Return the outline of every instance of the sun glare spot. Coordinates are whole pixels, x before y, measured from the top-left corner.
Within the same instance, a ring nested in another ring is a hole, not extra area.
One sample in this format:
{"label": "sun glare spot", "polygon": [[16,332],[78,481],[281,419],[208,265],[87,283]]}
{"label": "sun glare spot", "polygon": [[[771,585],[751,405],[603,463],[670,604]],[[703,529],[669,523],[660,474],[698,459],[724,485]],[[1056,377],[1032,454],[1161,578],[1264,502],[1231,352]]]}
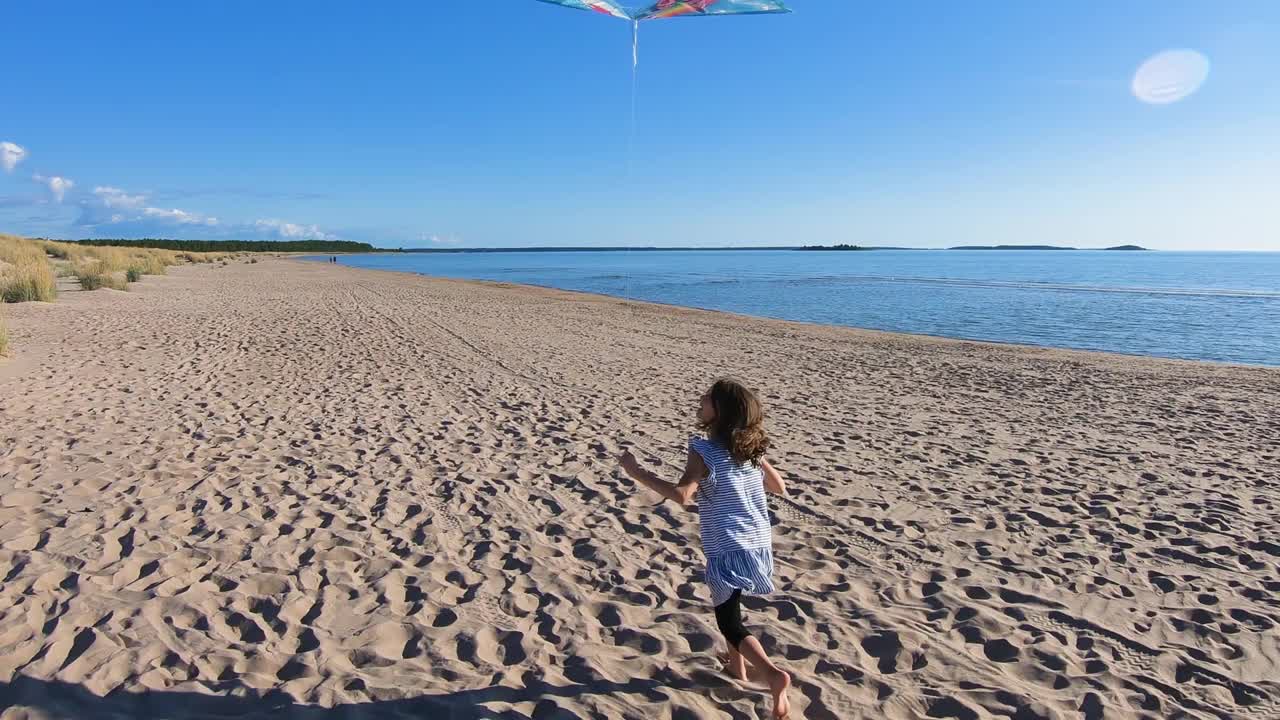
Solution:
{"label": "sun glare spot", "polygon": [[1209,75],[1210,63],[1206,56],[1194,50],[1167,50],[1150,57],[1136,71],[1132,81],[1132,91],[1136,98],[1145,103],[1159,105],[1175,103],[1188,97],[1198,91]]}

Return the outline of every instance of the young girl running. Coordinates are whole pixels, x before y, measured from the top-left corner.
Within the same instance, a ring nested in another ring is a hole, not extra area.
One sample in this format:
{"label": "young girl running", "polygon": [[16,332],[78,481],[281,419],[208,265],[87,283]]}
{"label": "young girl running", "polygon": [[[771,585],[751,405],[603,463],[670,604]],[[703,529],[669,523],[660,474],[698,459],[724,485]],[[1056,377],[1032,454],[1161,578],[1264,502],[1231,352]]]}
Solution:
{"label": "young girl running", "polygon": [[707,437],[691,439],[686,468],[679,482],[673,485],[640,466],[628,451],[619,458],[622,468],[631,478],[683,507],[696,497],[701,523],[700,535],[707,563],[706,576],[718,626],[729,645],[728,670],[737,679],[747,681],[747,662],[767,679],[774,699],[774,718],[788,717],[791,676],[769,660],[761,644],[743,626],[740,603],[742,594],[763,595],[772,592],[772,537],[765,491],[781,495],[786,491],[781,475],[763,457],[770,444],[763,427],[764,413],[758,397],[738,381],[721,379],[702,398],[696,421]]}

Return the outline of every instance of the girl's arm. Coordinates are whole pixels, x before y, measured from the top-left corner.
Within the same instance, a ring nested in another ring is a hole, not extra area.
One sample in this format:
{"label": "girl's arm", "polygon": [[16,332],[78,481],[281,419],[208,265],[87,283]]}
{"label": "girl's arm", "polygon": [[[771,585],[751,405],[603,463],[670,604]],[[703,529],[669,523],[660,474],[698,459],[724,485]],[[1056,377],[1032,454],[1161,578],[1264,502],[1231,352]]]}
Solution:
{"label": "girl's arm", "polygon": [[767,492],[778,495],[786,495],[786,486],[784,481],[779,472],[766,460],[762,458],[761,463],[761,467],[764,477],[764,486]]}
{"label": "girl's arm", "polygon": [[641,467],[629,451],[620,456],[620,464],[628,476],[668,499],[682,506],[688,506],[696,493],[700,482],[707,474],[707,469],[700,455],[691,448],[683,475],[677,484],[672,484],[662,480],[653,473]]}

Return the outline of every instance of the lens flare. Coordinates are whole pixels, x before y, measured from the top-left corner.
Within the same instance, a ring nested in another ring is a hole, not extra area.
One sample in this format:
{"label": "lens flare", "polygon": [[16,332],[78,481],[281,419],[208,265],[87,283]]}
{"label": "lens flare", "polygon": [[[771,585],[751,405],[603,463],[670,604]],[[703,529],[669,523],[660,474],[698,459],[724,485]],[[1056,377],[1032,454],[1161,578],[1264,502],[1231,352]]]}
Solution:
{"label": "lens flare", "polygon": [[1175,103],[1197,92],[1208,78],[1210,65],[1208,58],[1195,50],[1168,50],[1157,54],[1146,60],[1137,70],[1132,81],[1132,91],[1136,98],[1145,103],[1159,105]]}

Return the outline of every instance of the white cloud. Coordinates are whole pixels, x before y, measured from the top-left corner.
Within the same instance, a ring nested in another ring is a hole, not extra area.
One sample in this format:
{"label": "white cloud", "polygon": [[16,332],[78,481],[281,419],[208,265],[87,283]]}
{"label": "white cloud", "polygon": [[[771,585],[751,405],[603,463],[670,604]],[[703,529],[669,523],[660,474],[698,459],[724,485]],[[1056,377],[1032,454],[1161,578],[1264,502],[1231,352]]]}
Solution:
{"label": "white cloud", "polygon": [[5,141],[0,143],[0,166],[7,172],[12,172],[15,168],[27,155],[27,151],[20,146],[14,143]]}
{"label": "white cloud", "polygon": [[189,227],[194,226],[215,227],[220,224],[218,218],[180,209],[155,207],[148,205],[148,195],[144,193],[132,194],[122,189],[110,186],[96,186],[91,193],[92,197],[81,203],[82,213],[77,224],[88,227],[117,226],[121,229],[148,228],[157,232],[177,226]]}
{"label": "white cloud", "polygon": [[313,239],[318,240],[337,240],[336,236],[325,232],[315,225],[304,225],[282,221],[277,219],[261,219],[254,223],[255,228],[262,233],[287,240]]}
{"label": "white cloud", "polygon": [[146,194],[130,195],[123,190],[108,186],[97,186],[92,192],[104,206],[111,208],[118,208],[139,209],[145,206],[146,200]]}
{"label": "white cloud", "polygon": [[63,200],[67,191],[71,189],[75,184],[72,180],[58,176],[45,176],[37,174],[33,176],[33,180],[45,185],[55,198],[56,202],[61,203]]}
{"label": "white cloud", "polygon": [[215,226],[219,224],[217,218],[204,216],[197,213],[193,213],[177,209],[166,209],[151,207],[146,207],[141,210],[144,217],[173,222],[180,225],[198,225]]}
{"label": "white cloud", "polygon": [[[88,194],[80,193],[77,198],[80,214],[73,224],[77,227],[91,229],[94,233],[124,237],[162,236],[172,234],[205,239],[235,239],[252,237],[287,240],[311,239],[334,240],[339,238],[317,226],[274,219],[262,219],[249,223],[223,223],[218,218],[187,210],[154,206],[148,192],[131,193],[115,186],[97,185]],[[32,180],[46,187],[56,202],[61,204],[76,183],[65,177],[34,174]],[[28,156],[27,149],[8,141],[0,143],[0,168],[10,173]],[[47,203],[48,199],[33,197],[0,197],[0,207],[21,207]]]}
{"label": "white cloud", "polygon": [[149,193],[128,191],[119,187],[100,185],[79,200],[80,216],[76,221],[77,226],[90,229],[99,236],[134,237],[178,236],[195,239],[243,239],[254,238],[288,240],[314,239],[333,240],[339,238],[315,225],[288,222],[277,219],[263,219],[250,223],[226,223],[215,217],[188,210],[154,205]]}
{"label": "white cloud", "polygon": [[441,245],[452,245],[462,243],[462,239],[454,236],[445,236],[434,234],[424,233],[419,235],[419,241],[424,242]]}

